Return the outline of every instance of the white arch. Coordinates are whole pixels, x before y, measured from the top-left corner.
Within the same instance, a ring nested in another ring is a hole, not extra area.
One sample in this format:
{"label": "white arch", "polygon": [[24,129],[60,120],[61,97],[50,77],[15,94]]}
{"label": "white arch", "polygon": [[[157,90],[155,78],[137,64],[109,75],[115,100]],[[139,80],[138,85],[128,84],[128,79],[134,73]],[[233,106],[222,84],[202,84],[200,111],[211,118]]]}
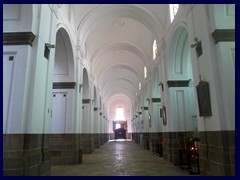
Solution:
{"label": "white arch", "polygon": [[187,56],[188,58],[189,49],[188,34],[185,28],[181,26],[179,26],[176,30],[172,38],[172,39],[168,56],[169,57],[166,63],[167,65],[167,74],[169,79],[172,79],[177,80],[182,79],[186,80],[187,78],[187,72],[186,65],[188,60]]}
{"label": "white arch", "polygon": [[[193,86],[190,85],[185,87],[173,87],[169,88],[168,97],[169,102],[169,106],[167,108],[168,123],[168,127],[172,129],[172,131],[187,131],[196,130],[197,126],[197,119],[192,117],[196,116],[195,99],[195,92]],[[166,64],[168,80],[186,80],[193,79],[192,70],[192,64],[190,54],[190,48],[188,34],[186,28],[182,26],[178,26],[175,30],[171,40],[170,48],[167,59]]]}
{"label": "white arch", "polygon": [[82,99],[90,99],[90,85],[89,87],[90,83],[89,80],[89,76],[88,72],[86,68],[84,68],[82,72],[82,79],[83,77],[82,82]]}
{"label": "white arch", "polygon": [[[51,124],[51,133],[71,133],[75,131],[74,126],[76,123],[74,117],[74,93],[75,93],[74,89],[52,89],[53,95],[52,104],[53,114]],[[53,82],[74,82],[74,65],[73,52],[71,42],[68,34],[64,28],[59,28],[56,34],[56,45],[55,54],[54,67]]]}
{"label": "white arch", "polygon": [[57,32],[62,29],[65,30],[66,34],[65,38],[66,38],[70,39],[65,43],[67,43],[66,48],[67,46],[69,50],[72,51],[73,67],[73,81],[75,82],[77,81],[76,77],[77,79],[76,71],[77,67],[77,63],[75,58],[74,58],[76,55],[75,44],[77,43],[73,40],[77,38],[72,37],[74,36],[74,34],[69,27],[65,24],[61,22],[59,22],[57,23],[56,32]]}

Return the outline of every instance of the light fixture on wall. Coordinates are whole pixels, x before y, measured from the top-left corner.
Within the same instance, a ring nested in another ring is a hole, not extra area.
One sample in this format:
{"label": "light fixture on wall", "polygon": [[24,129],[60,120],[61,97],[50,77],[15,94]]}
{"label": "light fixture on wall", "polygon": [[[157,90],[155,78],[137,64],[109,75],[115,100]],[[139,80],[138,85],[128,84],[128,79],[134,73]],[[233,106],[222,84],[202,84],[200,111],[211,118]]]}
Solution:
{"label": "light fixture on wall", "polygon": [[145,100],[149,102],[151,100],[148,98]]}
{"label": "light fixture on wall", "polygon": [[162,91],[164,91],[164,84],[161,82],[160,81],[159,86],[161,86]]}
{"label": "light fixture on wall", "polygon": [[55,45],[47,43],[45,43],[44,53],[44,57],[48,60],[49,60],[50,53],[50,49],[53,48],[55,48]]}
{"label": "light fixture on wall", "polygon": [[146,100],[148,102],[148,106],[150,103],[150,99],[148,97]]}
{"label": "light fixture on wall", "polygon": [[196,43],[195,44],[191,44],[191,48],[197,47],[196,48],[196,50],[195,48],[197,55],[197,57],[200,57],[202,54],[202,47],[201,40],[200,42],[196,36],[194,39],[194,40]]}
{"label": "light fixture on wall", "polygon": [[46,45],[49,49],[54,48],[55,48],[55,45],[54,44],[46,43]]}

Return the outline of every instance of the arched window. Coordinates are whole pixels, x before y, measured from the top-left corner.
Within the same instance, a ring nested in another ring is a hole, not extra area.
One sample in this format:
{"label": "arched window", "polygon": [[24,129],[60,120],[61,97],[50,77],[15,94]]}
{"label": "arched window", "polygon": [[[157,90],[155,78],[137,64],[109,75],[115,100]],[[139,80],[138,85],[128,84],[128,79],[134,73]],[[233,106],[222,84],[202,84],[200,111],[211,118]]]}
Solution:
{"label": "arched window", "polygon": [[115,120],[124,120],[125,119],[124,116],[124,109],[122,108],[117,108],[116,111],[116,115]]}
{"label": "arched window", "polygon": [[153,60],[155,60],[158,53],[157,48],[157,44],[156,40],[154,40],[153,45],[152,49],[153,47]]}
{"label": "arched window", "polygon": [[169,5],[170,11],[170,18],[171,22],[172,22],[177,13],[179,8],[179,4],[171,4]]}
{"label": "arched window", "polygon": [[147,78],[147,69],[145,65],[144,68],[144,78]]}

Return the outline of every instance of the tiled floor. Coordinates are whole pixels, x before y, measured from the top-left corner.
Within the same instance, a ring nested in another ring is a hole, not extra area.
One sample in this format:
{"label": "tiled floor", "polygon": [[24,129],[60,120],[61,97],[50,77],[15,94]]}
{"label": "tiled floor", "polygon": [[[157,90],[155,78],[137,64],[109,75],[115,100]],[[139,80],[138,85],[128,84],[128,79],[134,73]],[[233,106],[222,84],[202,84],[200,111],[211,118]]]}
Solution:
{"label": "tiled floor", "polygon": [[187,170],[183,170],[166,161],[161,157],[159,157],[151,153],[150,151],[140,147],[139,145],[132,141],[110,141],[97,149],[95,149],[93,154],[83,154],[83,163],[75,165],[55,165],[51,167],[51,175],[54,176],[189,176],[189,172]]}

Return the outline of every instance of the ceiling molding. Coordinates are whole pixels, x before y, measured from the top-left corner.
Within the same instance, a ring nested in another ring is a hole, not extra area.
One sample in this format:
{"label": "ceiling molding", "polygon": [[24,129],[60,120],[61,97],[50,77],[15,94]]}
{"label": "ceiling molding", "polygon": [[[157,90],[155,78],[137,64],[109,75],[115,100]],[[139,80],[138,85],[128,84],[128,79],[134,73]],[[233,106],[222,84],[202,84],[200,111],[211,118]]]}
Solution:
{"label": "ceiling molding", "polygon": [[35,35],[31,32],[4,32],[3,35],[3,45],[28,45],[32,46],[34,40],[36,36],[37,35]]}
{"label": "ceiling molding", "polygon": [[212,32],[212,36],[215,42],[216,45],[219,42],[230,42],[235,41],[235,29],[216,29]]}

